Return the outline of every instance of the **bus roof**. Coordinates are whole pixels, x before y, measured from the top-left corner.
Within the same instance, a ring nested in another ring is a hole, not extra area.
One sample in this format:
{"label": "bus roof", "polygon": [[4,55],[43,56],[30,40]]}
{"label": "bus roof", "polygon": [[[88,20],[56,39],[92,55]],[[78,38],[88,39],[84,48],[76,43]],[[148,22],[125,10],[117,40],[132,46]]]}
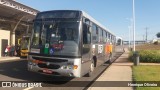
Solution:
{"label": "bus roof", "polygon": [[83,16],[84,16],[89,19],[96,24],[104,29],[110,33],[115,36],[111,31],[101,24],[96,20],[85,12],[83,10],[82,12]]}
{"label": "bus roof", "polygon": [[83,16],[89,19],[96,24],[107,31],[111,34],[115,36],[111,31],[101,24],[88,14],[85,12],[81,10],[49,10],[51,11],[47,11],[39,12],[38,14],[50,12],[57,11],[71,11],[80,12],[84,15]]}

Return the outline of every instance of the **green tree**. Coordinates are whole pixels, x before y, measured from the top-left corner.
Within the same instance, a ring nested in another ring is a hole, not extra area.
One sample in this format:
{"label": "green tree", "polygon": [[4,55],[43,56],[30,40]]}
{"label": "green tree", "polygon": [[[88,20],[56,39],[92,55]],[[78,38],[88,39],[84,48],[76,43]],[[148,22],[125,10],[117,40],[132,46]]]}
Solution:
{"label": "green tree", "polygon": [[156,34],[157,38],[160,38],[160,32],[159,32]]}

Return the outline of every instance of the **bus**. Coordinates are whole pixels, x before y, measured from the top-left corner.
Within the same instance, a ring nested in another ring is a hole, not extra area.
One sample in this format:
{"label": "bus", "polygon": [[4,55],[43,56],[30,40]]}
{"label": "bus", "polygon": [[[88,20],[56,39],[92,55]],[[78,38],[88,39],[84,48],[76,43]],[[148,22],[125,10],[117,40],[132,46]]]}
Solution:
{"label": "bus", "polygon": [[27,57],[28,55],[30,42],[30,36],[29,35],[25,35],[21,38],[20,51],[20,57]]}
{"label": "bus", "polygon": [[94,69],[109,60],[110,60],[110,53],[108,53],[106,47],[111,43],[113,46],[113,52],[115,51],[114,48],[116,39],[114,34],[112,33],[102,25],[99,23],[93,18],[83,11],[79,10],[54,10],[52,11],[46,11],[38,13],[34,21],[33,30],[31,39],[30,50],[28,57],[28,69],[29,71],[38,72],[42,74],[57,76],[81,77],[86,76],[92,76]]}

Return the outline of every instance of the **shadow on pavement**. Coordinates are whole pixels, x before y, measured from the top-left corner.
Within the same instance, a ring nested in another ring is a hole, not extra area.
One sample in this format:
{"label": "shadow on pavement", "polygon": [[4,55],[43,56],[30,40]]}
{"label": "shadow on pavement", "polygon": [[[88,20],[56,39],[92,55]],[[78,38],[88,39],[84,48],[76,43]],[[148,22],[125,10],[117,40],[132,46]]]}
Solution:
{"label": "shadow on pavement", "polygon": [[[0,74],[3,75],[7,76],[11,78],[15,78],[19,80],[25,81],[38,82],[43,82],[47,83],[54,84],[55,81],[55,84],[64,84],[68,82],[74,78],[69,77],[55,76],[49,76],[37,73],[28,71],[27,68],[27,60],[18,60],[20,61],[16,61],[2,62],[0,64]],[[0,77],[1,78],[3,78],[3,76]],[[8,81],[10,80],[5,79]],[[57,83],[58,82],[60,83]]]}
{"label": "shadow on pavement", "polygon": [[[109,65],[110,64],[105,63],[105,65],[100,65],[102,66],[97,67],[93,73],[93,76],[91,77],[74,78],[68,77],[53,76],[49,76],[33,72],[28,71],[27,68],[27,60],[23,59],[25,60],[12,61],[6,62],[2,62],[0,63],[0,80],[4,80],[6,79],[1,79],[2,78],[6,78],[5,76],[9,76],[8,77],[6,80],[7,81],[9,81],[10,78],[14,79],[18,81],[20,80],[24,81],[35,82],[41,82],[47,86],[55,86],[59,87],[68,86],[78,86],[89,87],[89,85],[91,85],[94,80],[96,80]],[[123,52],[117,52],[113,57],[113,58],[112,62],[116,59],[121,55],[122,55]]]}

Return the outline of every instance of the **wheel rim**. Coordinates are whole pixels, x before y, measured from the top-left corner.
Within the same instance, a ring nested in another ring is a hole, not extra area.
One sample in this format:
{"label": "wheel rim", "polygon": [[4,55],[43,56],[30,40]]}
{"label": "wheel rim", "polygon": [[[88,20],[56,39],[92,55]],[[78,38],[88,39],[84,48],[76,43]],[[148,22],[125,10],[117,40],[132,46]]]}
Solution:
{"label": "wheel rim", "polygon": [[92,61],[91,66],[91,72],[95,71],[94,70],[94,63]]}

